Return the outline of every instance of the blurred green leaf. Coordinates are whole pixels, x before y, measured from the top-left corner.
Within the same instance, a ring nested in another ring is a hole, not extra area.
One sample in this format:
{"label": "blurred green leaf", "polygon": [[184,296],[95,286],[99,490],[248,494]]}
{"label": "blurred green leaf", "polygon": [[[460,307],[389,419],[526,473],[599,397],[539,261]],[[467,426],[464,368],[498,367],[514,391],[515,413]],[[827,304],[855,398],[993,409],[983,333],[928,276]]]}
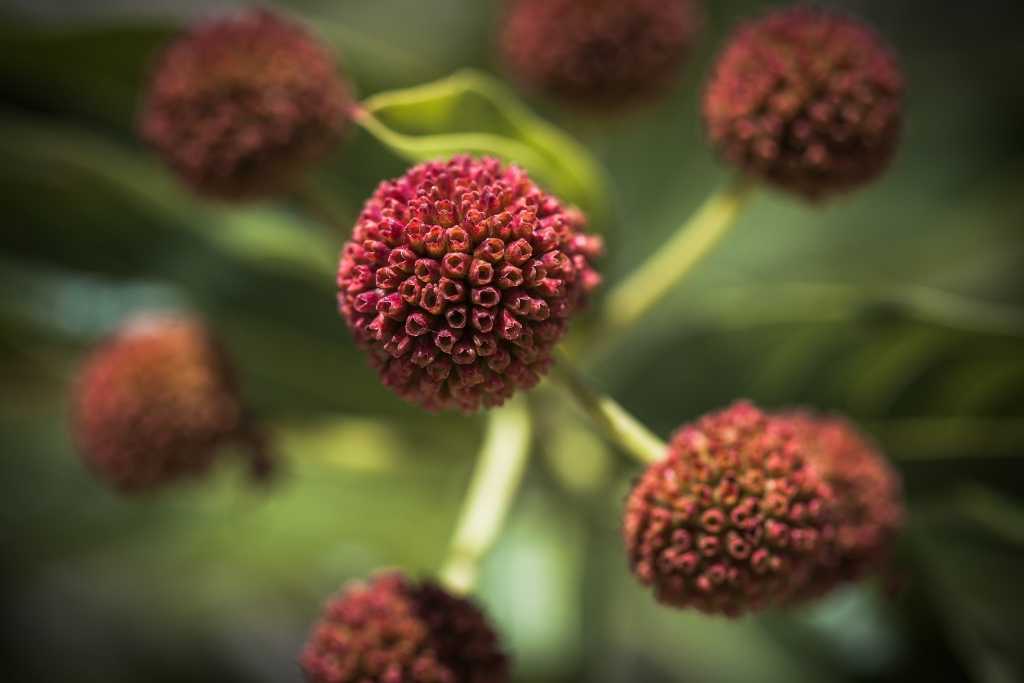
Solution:
{"label": "blurred green leaf", "polygon": [[176,31],[171,25],[123,23],[61,27],[27,26],[23,23],[3,22],[0,26],[0,43],[3,47],[4,59],[0,59],[0,87],[8,96],[34,107],[72,111],[99,122],[130,129],[139,101],[141,88],[156,52]]}
{"label": "blurred green leaf", "polygon": [[601,226],[610,218],[610,199],[605,172],[584,147],[554,126],[529,111],[512,92],[498,81],[476,71],[464,70],[445,78],[420,86],[377,94],[363,102],[364,111],[356,114],[357,121],[397,153],[417,163],[461,153],[495,156],[523,166],[547,189],[584,209]]}

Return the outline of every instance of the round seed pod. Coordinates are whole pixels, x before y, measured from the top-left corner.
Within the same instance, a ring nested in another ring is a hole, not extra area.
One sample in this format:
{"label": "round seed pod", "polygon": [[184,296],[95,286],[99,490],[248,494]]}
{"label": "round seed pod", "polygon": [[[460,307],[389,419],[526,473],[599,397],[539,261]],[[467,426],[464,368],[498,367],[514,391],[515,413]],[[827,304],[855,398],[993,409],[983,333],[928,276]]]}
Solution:
{"label": "round seed pod", "polygon": [[198,23],[163,52],[151,77],[140,117],[140,134],[197,194],[224,200],[250,200],[288,193],[309,167],[327,153],[344,128],[351,99],[349,88],[337,71],[331,54],[301,27],[271,12],[258,10]]}
{"label": "round seed pod", "polygon": [[767,415],[748,402],[740,402],[723,411],[706,415],[695,423],[682,427],[674,436],[664,459],[651,465],[635,485],[627,501],[623,531],[630,565],[635,576],[664,604],[679,608],[695,608],[706,613],[734,616],[784,602],[801,589],[833,541],[836,531],[833,521],[834,493],[810,465],[800,442],[785,422]]}
{"label": "round seed pod", "polygon": [[405,399],[430,410],[455,408],[467,411],[499,405],[517,390],[533,387],[550,366],[552,349],[564,333],[571,317],[601,280],[590,263],[601,251],[600,239],[583,233],[583,217],[537,187],[521,169],[487,158],[457,157],[449,161],[417,165],[400,178],[382,183],[366,204],[343,251],[337,276],[339,309],[360,345],[366,349],[383,382]]}
{"label": "round seed pod", "polygon": [[209,469],[221,447],[231,443],[242,444],[252,451],[254,475],[267,475],[270,466],[262,435],[248,423],[231,367],[218,344],[199,321],[174,317],[146,317],[131,321],[89,356],[76,379],[72,399],[72,431],[83,461],[97,477],[121,492],[136,492],[154,489],[183,478],[202,475]]}
{"label": "round seed pod", "polygon": [[811,200],[857,188],[879,176],[888,166],[897,148],[903,121],[904,76],[892,52],[871,29],[855,19],[817,9],[802,7],[778,11],[741,26],[728,42],[714,67],[703,97],[703,114],[710,140],[721,156],[741,171]]}
{"label": "round seed pod", "polygon": [[414,583],[396,572],[377,576],[367,583],[351,584],[329,601],[301,656],[301,664],[309,683],[504,683],[509,680],[508,661],[488,620],[472,602],[450,594],[432,582]]}
{"label": "round seed pod", "polygon": [[501,30],[501,48],[504,61],[511,73],[526,85],[589,108],[616,109],[664,94],[670,87],[690,52],[701,24],[697,0],[510,0]]}
{"label": "round seed pod", "polygon": [[836,498],[836,533],[828,553],[796,598],[800,600],[819,596],[844,583],[857,580],[883,566],[889,556],[891,546],[903,523],[904,513],[900,478],[874,444],[845,419],[800,412],[782,415],[803,443],[809,463],[830,486]]}

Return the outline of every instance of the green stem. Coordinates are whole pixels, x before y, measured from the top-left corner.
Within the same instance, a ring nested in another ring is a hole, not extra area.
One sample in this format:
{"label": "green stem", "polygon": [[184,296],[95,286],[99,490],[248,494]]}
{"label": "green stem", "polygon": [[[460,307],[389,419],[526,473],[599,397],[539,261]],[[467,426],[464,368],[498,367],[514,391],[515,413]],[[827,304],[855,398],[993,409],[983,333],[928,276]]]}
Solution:
{"label": "green stem", "polygon": [[611,291],[607,297],[605,323],[610,333],[627,329],[641,318],[675,285],[687,275],[732,227],[750,198],[756,186],[753,181],[743,176],[737,176],[727,186],[710,197],[690,219],[680,227],[674,235],[644,263]]}
{"label": "green stem", "polygon": [[513,161],[529,169],[540,169],[545,167],[546,162],[539,153],[516,140],[484,132],[472,132],[413,136],[397,132],[374,115],[370,102],[364,107],[355,107],[351,112],[352,120],[396,155],[414,163],[422,162],[450,156],[456,153],[476,155],[490,155]]}
{"label": "green stem", "polygon": [[440,581],[453,592],[463,594],[470,592],[476,583],[480,562],[496,540],[521,481],[530,452],[531,426],[529,415],[523,397],[510,399],[502,408],[491,410],[488,414],[488,427],[473,476],[451,543],[447,559],[439,573]]}
{"label": "green stem", "polygon": [[666,451],[667,445],[646,427],[612,399],[594,390],[564,354],[559,353],[552,374],[573,396],[581,407],[603,431],[610,442],[641,462],[647,464],[660,460]]}

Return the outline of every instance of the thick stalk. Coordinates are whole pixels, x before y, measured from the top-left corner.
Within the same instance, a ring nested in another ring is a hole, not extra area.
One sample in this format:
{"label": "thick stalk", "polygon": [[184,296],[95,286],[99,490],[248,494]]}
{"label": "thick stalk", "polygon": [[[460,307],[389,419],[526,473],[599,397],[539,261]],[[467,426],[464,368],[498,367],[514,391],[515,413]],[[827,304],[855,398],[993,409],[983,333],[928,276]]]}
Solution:
{"label": "thick stalk", "polygon": [[697,212],[679,228],[675,234],[630,275],[611,291],[606,301],[605,327],[612,333],[627,329],[638,321],[706,256],[735,223],[753,193],[756,184],[746,177],[737,176],[732,182],[706,200]]}
{"label": "thick stalk", "polygon": [[551,376],[568,390],[580,406],[602,430],[610,442],[641,462],[647,464],[660,460],[666,452],[667,445],[646,427],[612,399],[594,390],[583,376],[578,372],[565,354],[559,354]]}
{"label": "thick stalk", "polygon": [[495,542],[507,516],[508,511],[521,482],[530,451],[531,425],[524,397],[510,399],[502,408],[491,410],[488,414],[488,426],[475,469],[451,543],[447,559],[439,574],[440,581],[450,590],[459,594],[471,592],[476,583],[480,562]]}

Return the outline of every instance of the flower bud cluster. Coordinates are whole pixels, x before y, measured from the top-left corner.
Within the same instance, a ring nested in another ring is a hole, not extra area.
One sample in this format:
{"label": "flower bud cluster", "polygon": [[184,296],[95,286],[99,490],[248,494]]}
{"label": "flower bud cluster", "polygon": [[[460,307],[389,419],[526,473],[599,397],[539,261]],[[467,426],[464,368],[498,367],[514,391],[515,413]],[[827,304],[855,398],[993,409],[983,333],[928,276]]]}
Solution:
{"label": "flower bud cluster", "polygon": [[515,391],[532,387],[549,368],[552,348],[566,331],[567,321],[601,280],[590,263],[601,252],[601,240],[583,233],[583,217],[578,211],[567,209],[535,185],[521,169],[487,158],[456,157],[450,161],[421,164],[398,179],[382,183],[366,204],[343,251],[337,277],[339,309],[386,384],[404,398],[429,409],[457,408],[466,411],[499,405]]}
{"label": "flower bud cluster", "polygon": [[141,133],[188,185],[202,195],[230,200],[263,198],[289,191],[309,165],[324,155],[343,128],[351,98],[348,86],[339,77],[332,56],[301,27],[267,11],[258,10],[198,24],[164,51],[153,75],[140,119]]}
{"label": "flower bud cluster", "polygon": [[131,321],[87,359],[79,374],[73,397],[73,432],[83,458],[94,474],[123,492],[148,490],[181,478],[203,474],[213,462],[219,448],[229,442],[244,438],[242,405],[231,368],[221,350],[201,323],[184,318],[156,317]]}
{"label": "flower bud cluster", "polygon": [[730,40],[715,66],[704,95],[704,117],[709,137],[724,159],[749,174],[812,199],[852,189],[874,179],[888,166],[898,142],[902,125],[904,78],[894,56],[873,31],[855,19],[804,7],[779,11],[741,27]]}
{"label": "flower bud cluster", "polygon": [[504,60],[511,72],[526,84],[573,102],[588,106],[618,107],[662,93],[670,87],[682,63],[689,54],[701,24],[697,0],[511,0],[502,29],[501,44]]}
{"label": "flower bud cluster", "polygon": [[312,683],[502,683],[508,680],[507,660],[487,619],[471,601],[452,595],[433,583],[415,583],[396,573],[378,575],[366,584],[351,584],[328,603],[302,654],[301,663],[308,681]]}

